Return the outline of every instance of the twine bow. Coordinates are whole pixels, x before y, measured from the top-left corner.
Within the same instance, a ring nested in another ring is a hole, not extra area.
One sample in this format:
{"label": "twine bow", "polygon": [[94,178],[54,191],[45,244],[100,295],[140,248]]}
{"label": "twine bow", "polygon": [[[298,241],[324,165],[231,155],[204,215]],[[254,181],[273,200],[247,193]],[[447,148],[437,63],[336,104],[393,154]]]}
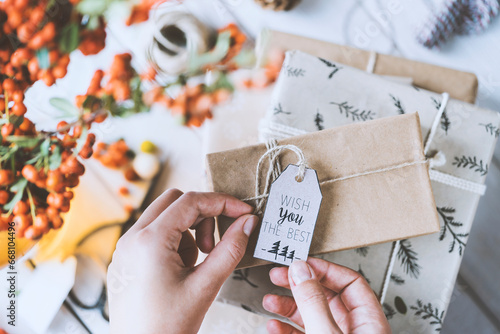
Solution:
{"label": "twine bow", "polygon": [[[297,176],[297,180],[301,180],[304,178],[307,165],[305,157],[301,149],[294,145],[284,145],[278,146],[276,140],[271,140],[266,144],[268,149],[261,157],[258,162],[256,170],[255,195],[256,196],[249,198],[243,200],[246,201],[256,200],[257,203],[255,211],[257,214],[261,214],[268,194],[271,183],[281,174],[281,167],[279,162],[279,158],[282,152],[288,150],[294,152],[297,156],[298,160],[297,164],[299,168]],[[260,176],[263,163],[268,156],[269,158],[269,168],[265,180],[265,186],[262,194],[260,192],[261,185],[260,182]]]}

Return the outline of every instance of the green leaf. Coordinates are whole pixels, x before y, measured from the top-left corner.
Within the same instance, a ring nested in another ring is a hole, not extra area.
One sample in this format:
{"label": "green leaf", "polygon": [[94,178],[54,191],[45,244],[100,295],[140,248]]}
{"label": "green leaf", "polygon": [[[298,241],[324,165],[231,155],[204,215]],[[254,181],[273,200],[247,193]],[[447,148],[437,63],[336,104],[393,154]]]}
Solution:
{"label": "green leaf", "polygon": [[216,63],[222,60],[226,56],[228,51],[229,51],[231,40],[230,32],[225,31],[219,34],[215,45],[213,49],[209,52],[201,54],[202,55],[192,54],[190,55],[189,64],[189,71],[195,71],[206,65]]}
{"label": "green leaf", "polygon": [[221,72],[215,82],[209,86],[205,87],[205,91],[209,93],[212,93],[220,89],[226,89],[231,92],[235,91],[234,90],[234,85],[230,82],[228,77],[225,73]]}
{"label": "green leaf", "polygon": [[104,14],[109,4],[109,0],[84,0],[80,2],[79,2],[76,8],[77,11],[84,15],[94,16],[98,16]]}
{"label": "green leaf", "polygon": [[255,65],[256,61],[256,58],[254,50],[241,50],[240,53],[235,56],[232,61],[239,67],[242,68],[249,68]]}
{"label": "green leaf", "polygon": [[48,69],[50,66],[50,62],[48,49],[44,47],[45,48],[39,49],[40,50],[36,51],[36,55],[40,69]]}
{"label": "green leaf", "polygon": [[49,169],[52,170],[59,168],[61,161],[60,147],[56,145],[52,153],[49,158]]}
{"label": "green leaf", "polygon": [[70,53],[78,47],[79,43],[79,24],[75,23],[70,23],[62,29],[60,38],[59,43],[59,49],[64,53]]}
{"label": "green leaf", "polygon": [[25,148],[32,148],[36,146],[40,141],[40,138],[35,137],[19,136],[8,136],[7,139],[9,141],[16,144],[18,147]]}
{"label": "green leaf", "polygon": [[[92,95],[88,95],[81,106],[85,109],[92,109],[93,105],[97,103],[101,103],[101,99],[98,98]],[[106,95],[102,97],[102,100],[106,100],[104,99],[109,95]]]}
{"label": "green leaf", "polygon": [[51,142],[49,137],[40,145],[40,151],[42,156],[48,156],[49,154],[49,150]]}
{"label": "green leaf", "polygon": [[50,104],[54,107],[61,111],[62,111],[68,116],[74,117],[78,117],[79,113],[79,111],[71,102],[66,99],[62,98],[54,97],[49,100]]}
{"label": "green leaf", "polygon": [[13,127],[17,127],[16,128],[20,126],[24,120],[24,118],[23,116],[11,115],[9,118],[9,122],[15,126]]}
{"label": "green leaf", "polygon": [[87,23],[86,27],[90,30],[94,30],[98,28],[100,24],[99,16],[90,16]]}
{"label": "green leaf", "polygon": [[38,161],[41,157],[41,154],[38,154],[36,155],[32,158],[26,161],[25,164],[26,165],[33,164]]}
{"label": "green leaf", "polygon": [[10,190],[16,193],[16,195],[12,198],[10,202],[9,202],[3,206],[4,210],[9,211],[11,211],[17,203],[18,202],[22,199],[24,192],[25,189],[28,183],[27,179],[21,178],[15,184],[11,186]]}
{"label": "green leaf", "polygon": [[7,149],[7,151],[5,152],[0,151],[2,154],[0,157],[0,162],[6,161],[9,159],[17,152],[18,148],[17,145],[16,147],[10,148],[6,147]]}

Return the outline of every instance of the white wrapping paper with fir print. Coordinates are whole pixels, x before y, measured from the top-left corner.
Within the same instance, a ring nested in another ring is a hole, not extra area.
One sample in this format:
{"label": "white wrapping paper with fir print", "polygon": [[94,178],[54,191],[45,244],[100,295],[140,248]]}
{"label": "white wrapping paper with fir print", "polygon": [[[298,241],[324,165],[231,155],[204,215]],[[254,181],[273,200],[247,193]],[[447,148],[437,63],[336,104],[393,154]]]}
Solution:
{"label": "white wrapping paper with fir print", "polygon": [[[273,94],[272,102],[260,129],[262,139],[279,138],[398,114],[419,112],[424,139],[427,137],[442,101],[441,95],[410,86],[399,84],[339,63],[330,62],[298,51],[290,51],[287,55]],[[440,330],[451,296],[480,196],[479,191],[469,191],[433,180],[432,185],[442,228],[440,233],[401,241],[383,305],[393,331],[397,333],[434,333]],[[500,132],[500,114],[463,102],[450,99],[439,122],[439,126],[429,148],[429,156],[441,151],[439,162],[433,165],[432,169],[477,184],[484,184],[496,142]],[[259,313],[266,313],[261,306],[262,297],[269,292],[289,293],[273,286],[268,277],[269,266],[238,271],[225,284],[219,298]],[[325,259],[347,266],[361,273],[369,282],[376,294],[380,295],[391,251],[392,243],[322,255]]]}

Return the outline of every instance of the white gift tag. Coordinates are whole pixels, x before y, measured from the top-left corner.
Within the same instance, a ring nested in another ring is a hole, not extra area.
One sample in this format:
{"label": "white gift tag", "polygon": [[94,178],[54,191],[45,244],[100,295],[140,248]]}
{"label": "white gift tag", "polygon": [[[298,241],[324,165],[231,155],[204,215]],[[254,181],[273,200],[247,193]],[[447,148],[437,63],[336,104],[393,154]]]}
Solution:
{"label": "white gift tag", "polygon": [[322,199],[322,196],[316,171],[312,169],[306,168],[303,180],[299,182],[296,178],[299,172],[299,166],[290,164],[285,169],[271,185],[256,247],[254,257],[281,264],[289,265],[295,260],[307,260],[311,242]]}

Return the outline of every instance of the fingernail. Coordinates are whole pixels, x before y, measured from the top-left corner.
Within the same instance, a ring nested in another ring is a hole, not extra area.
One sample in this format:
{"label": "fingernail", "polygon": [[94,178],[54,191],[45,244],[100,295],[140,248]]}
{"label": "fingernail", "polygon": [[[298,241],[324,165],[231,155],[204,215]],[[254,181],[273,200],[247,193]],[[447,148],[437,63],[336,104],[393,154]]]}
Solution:
{"label": "fingernail", "polygon": [[266,294],[263,298],[263,300],[262,305],[264,309],[271,312],[272,304],[270,302],[270,298],[272,298],[270,294]]}
{"label": "fingernail", "polygon": [[251,215],[245,222],[243,228],[243,232],[249,237],[255,228],[258,222],[258,217],[254,215]]}
{"label": "fingernail", "polygon": [[297,285],[301,284],[301,283],[312,279],[314,274],[313,274],[312,270],[308,264],[304,261],[294,261],[291,265],[289,269],[290,274],[291,278],[292,279],[294,284]]}

